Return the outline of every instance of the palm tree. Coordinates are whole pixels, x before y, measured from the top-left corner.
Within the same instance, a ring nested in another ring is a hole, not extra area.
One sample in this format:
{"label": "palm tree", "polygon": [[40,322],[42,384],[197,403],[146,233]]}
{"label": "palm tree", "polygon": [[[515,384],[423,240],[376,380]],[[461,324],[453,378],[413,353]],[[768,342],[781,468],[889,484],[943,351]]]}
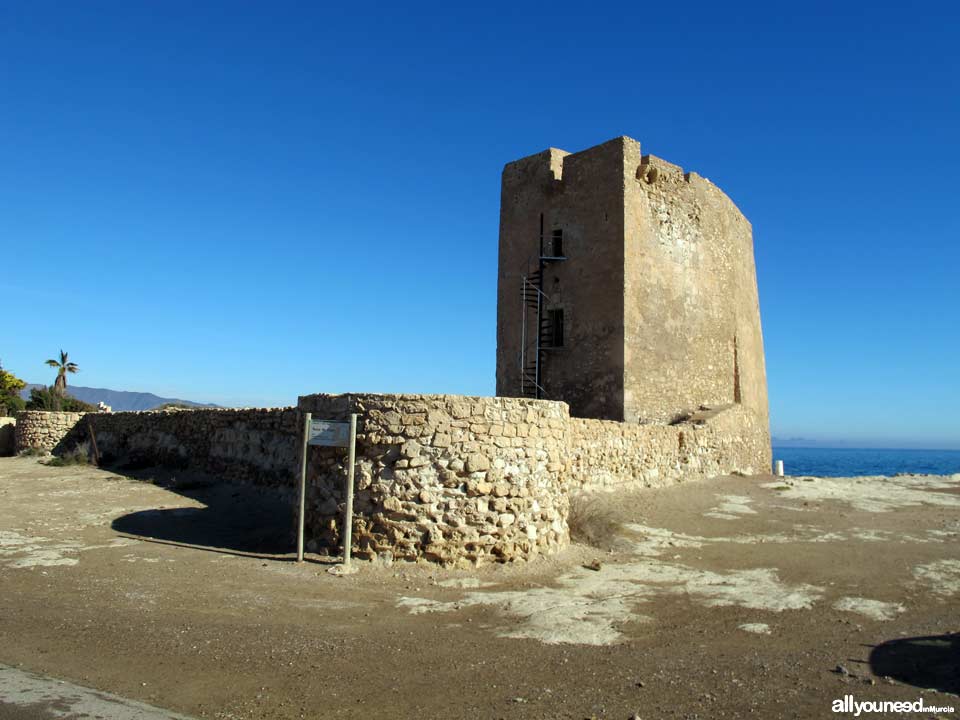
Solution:
{"label": "palm tree", "polygon": [[60,352],[60,361],[52,359],[48,359],[45,364],[58,369],[58,373],[54,384],[54,388],[57,393],[62,396],[66,395],[67,381],[66,377],[67,373],[76,373],[80,370],[74,362],[68,362],[68,354],[61,349]]}

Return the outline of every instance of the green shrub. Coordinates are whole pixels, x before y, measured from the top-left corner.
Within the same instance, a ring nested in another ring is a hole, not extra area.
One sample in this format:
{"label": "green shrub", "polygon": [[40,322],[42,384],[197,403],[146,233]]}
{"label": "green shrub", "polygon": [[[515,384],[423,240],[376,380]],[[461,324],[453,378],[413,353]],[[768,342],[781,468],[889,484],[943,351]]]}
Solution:
{"label": "green shrub", "polygon": [[85,402],[69,396],[67,396],[62,399],[62,410],[68,412],[97,412],[98,410],[97,406]]}
{"label": "green shrub", "polygon": [[9,395],[7,396],[0,396],[0,416],[12,416],[25,409],[26,403],[19,395]]}
{"label": "green shrub", "polygon": [[80,443],[71,450],[59,456],[54,457],[47,461],[45,465],[56,467],[61,467],[82,465],[86,465],[90,464],[90,453],[89,442]]}
{"label": "green shrub", "polygon": [[173,402],[169,402],[150,409],[153,411],[182,410],[187,410],[194,409],[194,407],[183,403]]}
{"label": "green shrub", "polygon": [[60,410],[62,399],[50,388],[32,388],[30,391],[30,396],[25,406],[27,410],[55,411]]}
{"label": "green shrub", "polygon": [[19,393],[26,385],[25,381],[21,380],[11,373],[4,370],[0,366],[0,415],[10,416],[26,408],[25,404]]}
{"label": "green shrub", "polygon": [[26,386],[26,382],[7,371],[3,370],[2,366],[0,366],[0,394],[7,395],[17,394]]}
{"label": "green shrub", "polygon": [[62,395],[50,386],[41,388],[31,388],[30,397],[26,404],[26,409],[31,410],[74,412],[97,412],[97,407],[79,400],[68,395]]}

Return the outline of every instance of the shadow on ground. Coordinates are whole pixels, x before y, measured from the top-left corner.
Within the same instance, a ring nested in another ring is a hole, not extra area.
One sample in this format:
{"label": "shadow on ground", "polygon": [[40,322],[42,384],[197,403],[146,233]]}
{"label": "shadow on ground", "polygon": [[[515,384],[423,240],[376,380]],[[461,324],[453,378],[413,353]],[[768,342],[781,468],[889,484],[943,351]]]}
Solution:
{"label": "shadow on ground", "polygon": [[220,552],[276,558],[294,551],[294,514],[291,501],[272,489],[227,484],[207,477],[161,469],[125,470],[121,468],[112,471],[133,479],[154,484],[179,495],[201,503],[204,507],[186,507],[160,508],[134,512],[115,519],[111,525],[115,531],[141,540],[186,546]]}
{"label": "shadow on ground", "polygon": [[891,677],[900,682],[927,689],[933,689],[960,695],[960,633],[934,636],[906,638],[889,641],[875,647],[870,654],[871,669],[877,675]]}

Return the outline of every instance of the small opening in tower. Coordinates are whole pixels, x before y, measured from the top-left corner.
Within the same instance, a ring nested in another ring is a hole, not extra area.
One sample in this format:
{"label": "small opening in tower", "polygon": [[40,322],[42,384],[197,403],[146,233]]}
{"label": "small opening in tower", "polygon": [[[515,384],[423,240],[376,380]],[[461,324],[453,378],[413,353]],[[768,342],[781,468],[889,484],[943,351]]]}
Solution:
{"label": "small opening in tower", "polygon": [[564,310],[557,308],[548,310],[548,340],[550,347],[560,348],[564,345]]}
{"label": "small opening in tower", "polygon": [[734,334],[733,341],[733,385],[734,403],[739,404],[742,402],[741,386],[741,377],[739,363],[738,340],[737,336]]}
{"label": "small opening in tower", "polygon": [[552,232],[552,257],[563,257],[563,229],[554,229]]}

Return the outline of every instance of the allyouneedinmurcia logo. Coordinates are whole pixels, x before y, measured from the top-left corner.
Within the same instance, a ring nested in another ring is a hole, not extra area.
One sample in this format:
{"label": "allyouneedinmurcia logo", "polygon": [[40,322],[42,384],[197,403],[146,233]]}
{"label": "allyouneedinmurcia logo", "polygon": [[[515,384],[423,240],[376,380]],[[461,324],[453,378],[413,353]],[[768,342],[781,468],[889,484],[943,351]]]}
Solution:
{"label": "allyouneedinmurcia logo", "polygon": [[841,699],[833,700],[832,711],[836,713],[851,713],[854,717],[858,717],[863,713],[917,713],[921,712],[930,713],[953,713],[955,709],[951,706],[938,707],[926,705],[923,697],[913,701],[856,701],[853,695],[846,695]]}

